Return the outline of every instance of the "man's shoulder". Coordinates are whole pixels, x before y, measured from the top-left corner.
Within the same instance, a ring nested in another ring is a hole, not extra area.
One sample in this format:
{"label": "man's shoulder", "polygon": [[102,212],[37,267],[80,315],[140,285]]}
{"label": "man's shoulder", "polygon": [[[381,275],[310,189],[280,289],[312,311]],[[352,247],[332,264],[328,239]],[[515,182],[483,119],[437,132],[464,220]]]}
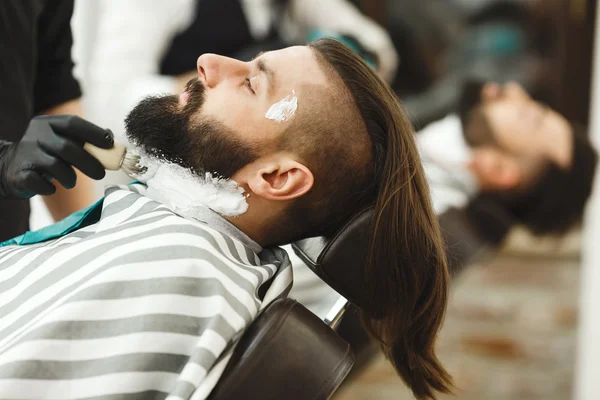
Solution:
{"label": "man's shoulder", "polygon": [[135,185],[115,186],[107,189],[101,217],[95,233],[101,235],[107,233],[122,236],[127,240],[144,239],[144,245],[151,250],[152,247],[163,250],[170,248],[181,253],[196,253],[200,249],[216,254],[222,254],[244,264],[256,264],[261,261],[256,254],[239,240],[198,220],[182,217],[163,204],[144,195],[143,187]]}
{"label": "man's shoulder", "polygon": [[[186,227],[185,231],[194,232],[208,232],[213,235],[225,236],[224,235],[199,221],[181,216],[165,205],[149,197],[145,194],[143,185],[132,184],[134,185],[124,185],[114,186],[107,188],[102,211],[99,223],[104,228],[130,225],[143,226],[147,228],[154,226],[164,233],[171,232],[164,227],[173,226],[182,228]],[[175,228],[172,232],[178,232]]]}

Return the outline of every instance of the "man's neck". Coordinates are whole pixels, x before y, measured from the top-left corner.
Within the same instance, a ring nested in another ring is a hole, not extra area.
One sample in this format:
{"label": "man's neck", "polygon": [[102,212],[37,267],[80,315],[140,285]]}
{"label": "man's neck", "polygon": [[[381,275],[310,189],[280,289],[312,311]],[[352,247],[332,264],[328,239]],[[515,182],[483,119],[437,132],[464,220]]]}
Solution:
{"label": "man's neck", "polygon": [[251,216],[246,213],[242,215],[233,217],[223,217],[238,229],[262,247],[267,245],[266,241],[266,237],[263,233],[263,229]]}
{"label": "man's neck", "polygon": [[207,208],[192,217],[194,219],[203,222],[210,227],[220,232],[241,242],[253,252],[258,253],[262,251],[262,245],[241,229],[235,224],[231,222],[229,218],[223,216]]}

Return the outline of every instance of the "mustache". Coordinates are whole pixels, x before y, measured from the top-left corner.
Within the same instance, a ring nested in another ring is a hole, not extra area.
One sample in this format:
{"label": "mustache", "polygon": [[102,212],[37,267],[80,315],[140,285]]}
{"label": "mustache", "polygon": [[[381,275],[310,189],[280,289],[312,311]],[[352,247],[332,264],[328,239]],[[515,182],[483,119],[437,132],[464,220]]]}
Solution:
{"label": "mustache", "polygon": [[189,95],[188,102],[184,108],[184,112],[187,114],[193,113],[199,110],[202,106],[204,102],[205,93],[206,89],[203,83],[196,77],[188,81],[185,86],[185,90]]}
{"label": "mustache", "polygon": [[205,90],[204,84],[197,77],[191,79],[186,83],[185,87],[185,91],[192,95],[196,94],[197,95],[203,93]]}

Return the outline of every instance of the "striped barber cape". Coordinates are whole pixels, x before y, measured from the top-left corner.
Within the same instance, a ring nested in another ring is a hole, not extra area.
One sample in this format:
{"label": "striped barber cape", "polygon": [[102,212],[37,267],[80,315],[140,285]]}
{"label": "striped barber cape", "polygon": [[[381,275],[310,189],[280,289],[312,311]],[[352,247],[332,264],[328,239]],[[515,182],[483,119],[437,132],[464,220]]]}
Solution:
{"label": "striped barber cape", "polygon": [[0,399],[205,399],[217,382],[244,330],[269,303],[287,294],[292,282],[292,270],[286,253],[279,248],[263,249],[223,218],[209,210],[197,219],[186,219],[146,196],[144,185],[138,184],[107,188],[98,222],[60,237],[36,244],[0,247]]}

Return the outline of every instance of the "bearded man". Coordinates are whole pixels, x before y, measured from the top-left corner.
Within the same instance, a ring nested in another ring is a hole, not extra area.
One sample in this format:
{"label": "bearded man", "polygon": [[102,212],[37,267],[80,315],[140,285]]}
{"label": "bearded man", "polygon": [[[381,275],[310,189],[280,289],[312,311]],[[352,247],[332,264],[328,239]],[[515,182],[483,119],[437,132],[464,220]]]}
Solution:
{"label": "bearded man", "polygon": [[[0,248],[0,397],[27,399],[97,398],[108,396],[123,398],[156,397],[205,398],[215,385],[239,337],[261,310],[276,298],[286,295],[291,283],[289,259],[278,245],[309,237],[333,235],[366,206],[374,210],[363,289],[369,301],[362,314],[367,328],[418,399],[435,398],[435,392],[449,392],[451,379],[436,357],[435,342],[445,314],[449,282],[445,251],[411,126],[391,89],[351,50],[334,40],[322,40],[306,46],[265,53],[248,63],[210,54],[202,55],[197,62],[198,77],[191,81],[182,95],[149,98],[138,104],[126,120],[128,137],[145,153],[199,177],[207,173],[232,181],[244,192],[247,209],[241,215],[214,212],[217,207],[195,205],[193,212],[179,212],[141,183],[108,189],[104,200],[44,234],[25,235]],[[37,169],[15,156],[7,160],[0,181],[2,194],[31,193],[31,175],[38,182],[49,174],[43,165]],[[47,150],[46,144],[33,140],[11,145],[8,153],[50,157],[70,169],[68,157]],[[69,140],[82,121],[67,123],[56,139],[77,147]]]}

